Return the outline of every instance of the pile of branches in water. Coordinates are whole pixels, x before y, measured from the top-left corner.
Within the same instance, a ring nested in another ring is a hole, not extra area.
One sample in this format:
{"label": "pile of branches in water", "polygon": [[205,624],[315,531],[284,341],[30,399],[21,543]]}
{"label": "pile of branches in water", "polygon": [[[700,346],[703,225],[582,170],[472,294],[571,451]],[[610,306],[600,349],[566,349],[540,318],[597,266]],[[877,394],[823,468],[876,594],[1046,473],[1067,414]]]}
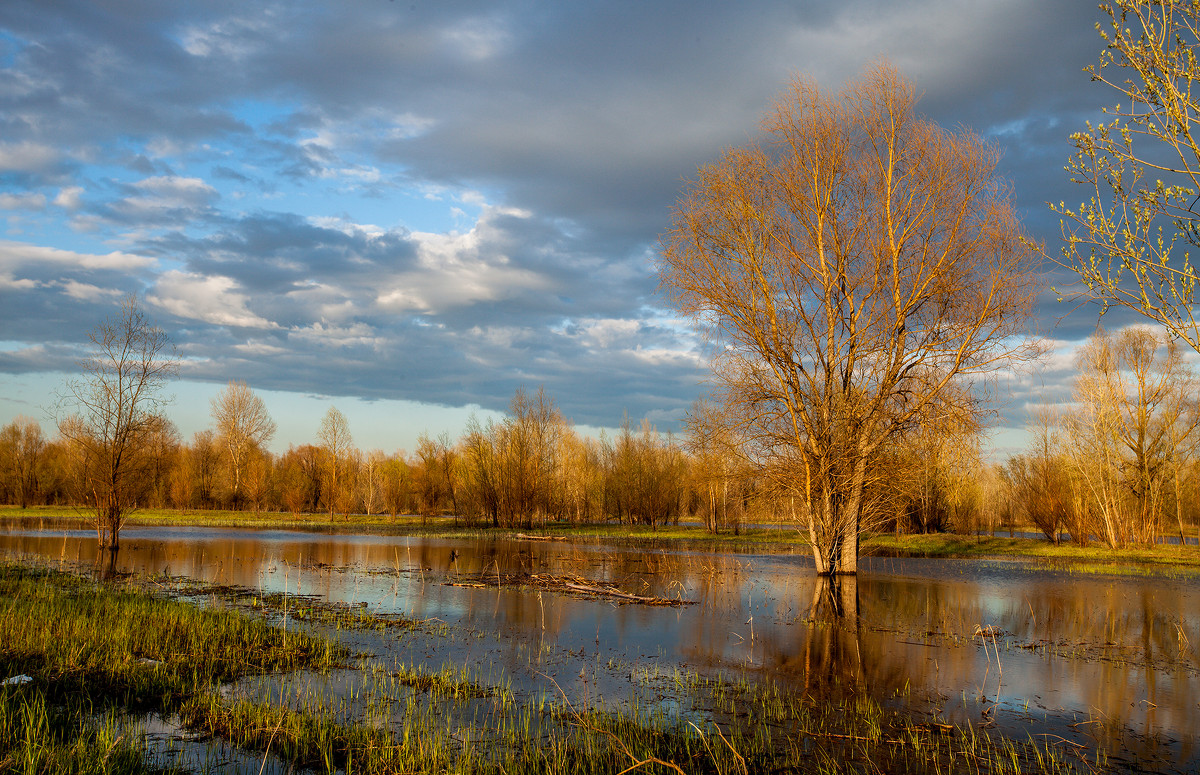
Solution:
{"label": "pile of branches in water", "polygon": [[480,588],[506,586],[529,586],[584,597],[610,599],[615,601],[660,606],[670,606],[693,605],[695,601],[638,595],[623,591],[611,582],[591,580],[572,574],[557,575],[520,572],[516,573],[484,572],[462,577],[458,580],[445,582],[450,586],[460,586]]}

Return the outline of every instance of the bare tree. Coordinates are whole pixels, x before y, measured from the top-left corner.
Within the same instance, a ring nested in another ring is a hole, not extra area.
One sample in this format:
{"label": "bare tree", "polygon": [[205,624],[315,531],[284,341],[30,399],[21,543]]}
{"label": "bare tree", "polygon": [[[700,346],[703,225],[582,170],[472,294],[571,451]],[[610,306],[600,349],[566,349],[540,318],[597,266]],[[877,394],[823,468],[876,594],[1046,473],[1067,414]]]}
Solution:
{"label": "bare tree", "polygon": [[1006,189],[995,177],[999,150],[969,131],[948,132],[915,114],[915,89],[889,67],[880,65],[833,100],[811,83],[798,79],[765,119],[766,143],[728,150],[718,162],[701,169],[677,207],[661,252],[660,283],[677,308],[706,329],[715,341],[714,369],[727,422],[736,428],[762,470],[803,505],[818,573],[855,574],[868,471],[882,448],[918,424],[935,424],[980,413],[982,405],[970,382],[976,376],[1036,355],[1037,347],[1023,332],[1037,287],[1032,250],[1017,221]]}
{"label": "bare tree", "polygon": [[229,468],[229,479],[233,504],[236,508],[242,498],[244,469],[254,448],[265,446],[274,435],[276,427],[261,398],[253,393],[245,381],[230,381],[223,391],[212,399],[211,406],[219,442],[225,452]]}
{"label": "bare tree", "polygon": [[81,363],[82,377],[68,382],[59,404],[59,433],[76,447],[83,465],[82,476],[83,494],[94,514],[100,544],[116,551],[119,546],[119,531],[128,513],[136,506],[146,480],[142,467],[148,442],[161,423],[157,413],[168,401],[161,391],[178,370],[173,348],[164,332],[150,322],[134,296],[128,296],[114,316],[102,322],[89,335],[93,354]]}
{"label": "bare tree", "polygon": [[1177,342],[1141,328],[1131,328],[1114,338],[1102,331],[1095,333],[1078,357],[1080,372],[1075,389],[1076,409],[1067,419],[1069,449],[1075,470],[1086,485],[1095,517],[1095,531],[1109,547],[1122,546],[1129,542],[1151,543],[1159,534],[1167,496],[1180,463],[1176,459],[1189,454],[1194,445],[1200,418],[1197,413],[1192,372],[1181,356]]}
{"label": "bare tree", "polygon": [[1063,217],[1063,264],[1077,272],[1086,287],[1082,296],[1100,301],[1104,309],[1116,304],[1141,312],[1200,352],[1200,333],[1195,316],[1197,274],[1188,254],[1188,245],[1200,245],[1200,214],[1195,210],[1200,192],[1200,105],[1195,96],[1200,77],[1200,61],[1196,56],[1200,41],[1200,4],[1187,0],[1119,0],[1099,6],[1111,20],[1100,32],[1106,44],[1098,66],[1088,68],[1093,80],[1107,84],[1119,94],[1120,104],[1104,112],[1113,118],[1070,136],[1077,150],[1067,167],[1073,181],[1085,185],[1089,199],[1073,209],[1060,203],[1052,208]]}
{"label": "bare tree", "polygon": [[346,484],[343,472],[353,443],[346,417],[332,405],[323,417],[318,433],[324,457],[328,487],[325,493],[331,521],[335,510],[343,494],[342,490]]}
{"label": "bare tree", "polygon": [[729,525],[737,534],[739,525],[736,517],[730,516],[738,511],[730,508],[730,487],[742,466],[741,448],[717,406],[701,398],[693,404],[686,421],[687,433],[683,446],[692,454],[691,465],[693,476],[703,493],[705,503],[703,509],[705,525],[710,532],[717,533],[720,525]]}

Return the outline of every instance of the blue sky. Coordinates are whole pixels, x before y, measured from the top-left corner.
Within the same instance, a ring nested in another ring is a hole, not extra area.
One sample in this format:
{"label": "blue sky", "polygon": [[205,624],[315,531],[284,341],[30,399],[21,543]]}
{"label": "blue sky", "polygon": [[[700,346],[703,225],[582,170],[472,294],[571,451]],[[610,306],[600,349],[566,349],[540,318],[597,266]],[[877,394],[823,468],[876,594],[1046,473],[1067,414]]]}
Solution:
{"label": "blue sky", "polygon": [[[670,314],[656,290],[654,254],[684,180],[725,148],[754,138],[761,115],[794,75],[810,77],[832,90],[884,57],[923,91],[922,111],[945,126],[968,126],[998,142],[1028,230],[1055,250],[1059,227],[1046,202],[1080,198],[1064,176],[1070,134],[1114,98],[1081,72],[1101,50],[1095,4],[1073,0],[774,2],[264,2],[131,0],[101,3],[5,0],[0,15],[0,422],[22,413],[47,421],[56,390],[82,355],[87,332],[129,292],[142,294],[151,317],[169,333],[184,360],[171,416],[186,437],[209,425],[208,399],[231,379],[245,380],[265,397],[280,430],[273,447],[310,441],[330,404],[346,412],[359,447],[411,450],[418,432],[459,434],[468,416],[502,411],[517,388],[543,385],[567,417],[588,428],[617,427],[626,413],[669,429],[705,387],[706,365],[699,341]],[[1095,309],[1072,310],[1047,295],[1035,325],[1055,346],[1038,374],[1002,379],[998,445],[1017,446],[1029,406],[1066,396],[1072,349],[1096,324]]]}

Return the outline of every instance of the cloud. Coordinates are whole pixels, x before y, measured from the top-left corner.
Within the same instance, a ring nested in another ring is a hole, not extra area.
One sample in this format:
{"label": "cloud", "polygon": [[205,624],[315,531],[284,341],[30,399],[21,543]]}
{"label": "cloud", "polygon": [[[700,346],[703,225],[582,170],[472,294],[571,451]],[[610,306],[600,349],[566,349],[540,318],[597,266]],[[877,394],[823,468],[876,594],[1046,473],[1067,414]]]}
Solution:
{"label": "cloud", "polygon": [[57,149],[49,145],[30,141],[19,142],[0,142],[0,173],[7,172],[42,172],[53,168],[62,158],[62,153]]}
{"label": "cloud", "polygon": [[50,266],[57,267],[61,269],[73,267],[90,270],[134,271],[149,268],[155,263],[154,258],[122,252],[112,252],[101,255],[71,251],[19,242],[0,241],[0,269],[25,269]]}
{"label": "cloud", "polygon": [[[288,5],[211,2],[115,6],[98,15],[66,7],[51,15],[38,0],[8,0],[0,6],[0,29],[11,42],[0,68],[0,208],[19,211],[23,242],[0,242],[0,322],[9,338],[69,353],[120,294],[141,290],[188,358],[190,374],[203,379],[248,378],[256,387],[503,408],[517,386],[543,384],[576,421],[613,426],[624,412],[666,418],[692,402],[706,374],[698,339],[663,309],[652,259],[684,182],[727,147],[755,139],[761,116],[793,75],[807,74],[831,91],[881,57],[895,62],[924,95],[920,108],[945,126],[970,125],[1003,145],[1002,166],[1033,235],[1053,246],[1058,221],[1043,203],[1079,197],[1062,172],[1070,132],[1112,99],[1080,72],[1102,49],[1089,4],[1001,0],[983,6],[958,0],[849,0],[843,3],[583,2],[553,4],[351,3],[303,0]],[[1095,309],[1070,310],[1047,293],[1037,307],[1042,333],[1070,344],[1095,326]],[[1072,366],[1057,342],[1046,389],[1063,390]],[[1016,404],[1038,392],[1029,378],[1016,378],[1010,390]]]}
{"label": "cloud", "polygon": [[81,198],[84,188],[77,186],[63,187],[53,200],[53,204],[57,206],[72,211],[77,210],[82,206]]}
{"label": "cloud", "polygon": [[248,298],[240,292],[231,278],[212,275],[205,276],[173,270],[161,274],[146,296],[151,303],[168,311],[185,320],[197,320],[221,326],[244,328],[273,328],[277,325],[247,310]]}
{"label": "cloud", "polygon": [[0,192],[0,209],[13,210],[23,209],[24,210],[41,210],[45,208],[46,202],[45,196],[39,193],[24,193],[16,194]]}

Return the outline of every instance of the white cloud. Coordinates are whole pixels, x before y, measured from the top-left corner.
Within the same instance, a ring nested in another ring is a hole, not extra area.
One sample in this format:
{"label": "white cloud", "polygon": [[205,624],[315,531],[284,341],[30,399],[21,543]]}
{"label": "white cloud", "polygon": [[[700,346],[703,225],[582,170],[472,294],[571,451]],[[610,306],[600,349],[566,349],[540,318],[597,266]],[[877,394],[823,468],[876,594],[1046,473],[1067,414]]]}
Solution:
{"label": "white cloud", "polygon": [[247,296],[237,290],[236,283],[230,278],[216,275],[207,276],[175,270],[171,270],[161,275],[147,296],[150,302],[180,317],[226,326],[265,329],[279,328],[276,324],[247,310]]}
{"label": "white cloud", "polygon": [[623,344],[629,346],[636,346],[638,333],[641,325],[638,320],[628,319],[594,319],[577,321],[577,325],[580,331],[579,337],[585,345],[591,348],[607,349],[617,344]]}
{"label": "white cloud", "polygon": [[371,224],[353,222],[342,217],[328,216],[314,216],[307,219],[309,223],[321,228],[335,230],[350,236],[360,236],[368,238],[377,238],[387,235],[387,229]]}
{"label": "white cloud", "polygon": [[104,299],[118,299],[122,294],[120,290],[109,288],[102,288],[92,284],[84,283],[73,280],[68,280],[60,284],[66,295],[74,299],[92,302]]}
{"label": "white cloud", "polygon": [[233,350],[246,357],[267,357],[287,354],[288,350],[283,347],[259,341],[250,341],[232,346]]}
{"label": "white cloud", "polygon": [[53,201],[54,205],[70,210],[77,210],[82,204],[81,198],[84,188],[77,186],[62,188]]}
{"label": "white cloud", "polygon": [[210,24],[186,26],[179,35],[185,51],[193,56],[203,58],[215,58],[228,61],[240,61],[254,52],[260,46],[260,33],[275,23],[272,19],[274,12],[271,8],[263,12],[263,18],[231,17]]}
{"label": "white cloud", "polygon": [[102,255],[81,253],[54,248],[9,241],[0,241],[0,268],[11,269],[27,264],[44,264],[48,263],[64,266],[73,266],[85,269],[101,269],[127,271],[147,268],[156,264],[155,259],[122,252],[113,252]]}
{"label": "white cloud", "polygon": [[158,176],[144,179],[134,184],[137,189],[147,192],[146,202],[158,207],[199,207],[209,204],[219,196],[215,188],[198,178],[188,178],[173,176]]}
{"label": "white cloud", "polygon": [[531,215],[528,211],[512,208],[487,207],[471,231],[442,233],[414,232],[411,236],[417,247],[419,270],[398,273],[379,290],[375,300],[380,307],[391,312],[414,311],[437,313],[482,302],[509,298],[527,291],[550,291],[551,281],[537,272],[522,268],[508,256],[496,242],[491,219],[500,216],[527,218]]}
{"label": "white cloud", "polygon": [[671,365],[693,367],[704,367],[708,365],[697,352],[660,348],[638,348],[628,351],[635,359],[649,365],[656,366]]}
{"label": "white cloud", "polygon": [[303,327],[291,328],[288,333],[288,339],[330,346],[343,347],[358,345],[367,345],[378,349],[387,345],[387,340],[377,336],[371,327],[362,323],[357,323],[346,326],[332,325],[323,321]]}
{"label": "white cloud", "polygon": [[31,290],[38,287],[38,283],[28,278],[17,279],[10,273],[0,273],[0,290]]}
{"label": "white cloud", "polygon": [[497,57],[506,52],[512,40],[512,35],[505,25],[495,18],[476,17],[463,20],[443,29],[440,36],[444,44],[453,54],[470,61],[480,61]]}

